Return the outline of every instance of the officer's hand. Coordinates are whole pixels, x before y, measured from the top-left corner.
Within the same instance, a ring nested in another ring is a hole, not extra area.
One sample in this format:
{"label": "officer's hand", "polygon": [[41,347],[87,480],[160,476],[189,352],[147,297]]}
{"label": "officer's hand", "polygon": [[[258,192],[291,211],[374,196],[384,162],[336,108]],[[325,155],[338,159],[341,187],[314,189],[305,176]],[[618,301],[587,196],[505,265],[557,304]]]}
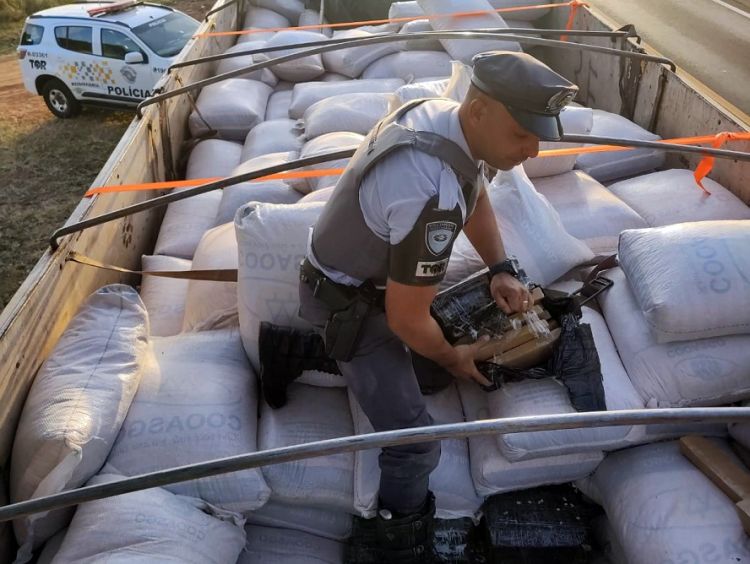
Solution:
{"label": "officer's hand", "polygon": [[526,286],[510,274],[504,272],[495,275],[492,279],[490,285],[491,294],[498,306],[505,314],[509,315],[514,313],[527,311],[531,306],[531,295]]}
{"label": "officer's hand", "polygon": [[455,377],[466,380],[472,380],[489,387],[492,383],[484,377],[478,370],[475,363],[475,359],[479,349],[490,338],[486,336],[472,344],[466,345],[458,345],[453,348],[457,354],[456,359],[453,363],[444,367]]}

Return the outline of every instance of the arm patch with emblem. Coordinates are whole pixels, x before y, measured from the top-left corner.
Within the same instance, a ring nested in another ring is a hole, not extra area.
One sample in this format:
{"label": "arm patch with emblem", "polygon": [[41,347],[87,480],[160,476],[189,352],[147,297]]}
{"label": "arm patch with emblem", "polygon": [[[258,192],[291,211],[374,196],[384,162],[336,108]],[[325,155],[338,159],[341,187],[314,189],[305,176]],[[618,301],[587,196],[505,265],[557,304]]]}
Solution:
{"label": "arm patch with emblem", "polygon": [[390,246],[389,255],[389,278],[402,284],[418,286],[426,286],[438,284],[444,277],[454,242],[463,226],[463,218],[461,210],[458,205],[452,210],[438,210],[438,196],[434,196],[427,203],[408,235],[399,244]]}

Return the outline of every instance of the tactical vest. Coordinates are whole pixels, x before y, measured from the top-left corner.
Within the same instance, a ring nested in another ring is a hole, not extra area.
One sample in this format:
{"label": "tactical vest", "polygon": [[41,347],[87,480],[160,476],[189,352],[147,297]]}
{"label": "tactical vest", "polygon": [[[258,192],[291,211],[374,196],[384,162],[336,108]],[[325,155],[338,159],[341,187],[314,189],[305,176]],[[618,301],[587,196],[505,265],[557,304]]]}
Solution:
{"label": "tactical vest", "polygon": [[422,99],[409,102],[379,122],[366,137],[351,159],[313,230],[312,241],[312,253],[320,265],[363,281],[369,280],[379,286],[385,285],[388,273],[389,242],[382,239],[367,226],[359,200],[359,192],[362,180],[369,171],[382,159],[398,149],[410,147],[440,159],[453,169],[461,185],[466,207],[466,219],[472,214],[478,195],[478,167],[459,145],[447,138],[434,132],[415,130],[396,123],[404,114],[428,100]]}

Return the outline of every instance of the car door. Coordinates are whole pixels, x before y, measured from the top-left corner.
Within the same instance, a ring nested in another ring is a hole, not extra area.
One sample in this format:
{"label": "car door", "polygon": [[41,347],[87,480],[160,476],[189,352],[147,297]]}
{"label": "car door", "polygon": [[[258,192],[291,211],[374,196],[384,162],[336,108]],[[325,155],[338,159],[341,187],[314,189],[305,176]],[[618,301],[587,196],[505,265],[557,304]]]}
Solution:
{"label": "car door", "polygon": [[92,26],[77,24],[63,24],[54,26],[54,37],[59,49],[54,50],[54,66],[57,76],[65,82],[76,98],[83,98],[100,97],[106,93],[106,68],[101,65],[99,58],[94,55],[93,30]]}
{"label": "car door", "polygon": [[[135,103],[152,95],[153,87],[158,77],[152,67],[150,59],[153,55],[135,39],[124,31],[103,27],[100,31],[100,44],[102,60],[111,71],[107,88],[107,95],[114,101]],[[130,53],[140,53],[143,62],[138,63],[126,62],[126,56]]]}

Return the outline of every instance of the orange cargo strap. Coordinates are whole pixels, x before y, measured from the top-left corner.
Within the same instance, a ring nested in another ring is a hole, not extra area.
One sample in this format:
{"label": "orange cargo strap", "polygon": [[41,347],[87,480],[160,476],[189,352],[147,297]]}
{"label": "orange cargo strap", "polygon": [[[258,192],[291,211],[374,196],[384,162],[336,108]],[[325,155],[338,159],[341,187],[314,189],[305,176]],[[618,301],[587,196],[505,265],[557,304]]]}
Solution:
{"label": "orange cargo strap", "polygon": [[[114,185],[92,188],[83,195],[89,197],[99,194],[168,189],[197,186],[223,179],[218,177],[209,178],[122,185]],[[700,144],[711,143],[715,149],[729,141],[750,140],[750,132],[723,132],[711,135],[665,139],[657,141],[663,143],[686,144]],[[594,146],[544,150],[539,152],[538,157],[558,157],[603,152],[631,151],[637,148],[611,145],[598,145]],[[344,172],[344,168],[331,168],[329,169],[307,170],[278,173],[255,179],[249,182],[259,182],[269,180],[280,180],[340,175]],[[699,164],[695,172],[696,181],[703,190],[708,192],[701,184],[702,179],[711,171],[715,157],[706,156]]]}
{"label": "orange cargo strap", "polygon": [[[454,18],[467,17],[497,13],[511,13],[519,11],[566,7],[570,7],[573,17],[569,17],[568,24],[571,25],[578,7],[587,5],[577,0],[572,0],[564,3],[551,3],[526,6],[508,7],[489,10],[482,10],[418,16],[410,16],[361,21],[332,23],[276,28],[260,28],[236,31],[216,32],[208,32],[195,35],[194,38],[241,35],[265,32],[274,32],[294,30],[317,30],[325,28],[355,27],[366,25],[376,25],[392,23],[404,23],[424,19]],[[571,30],[571,26],[565,29]]]}
{"label": "orange cargo strap", "polygon": [[[573,29],[574,20],[580,6],[581,7],[590,7],[587,3],[576,0],[571,0],[569,3],[570,9],[568,18],[565,29],[569,31]],[[568,35],[563,35],[559,37],[561,41],[568,41]]]}
{"label": "orange cargo strap", "polygon": [[[710,195],[710,193],[703,185],[702,180],[711,172],[716,158],[712,156],[705,156],[696,167],[694,174],[696,182],[701,188],[705,192]],[[713,148],[719,148],[724,145],[727,141],[734,140],[750,140],[750,133],[730,132],[717,133],[711,143]]]}
{"label": "orange cargo strap", "polygon": [[[143,191],[192,187],[225,179],[222,177],[212,177],[210,178],[204,178],[146,183],[122,185],[115,185],[93,188],[85,193],[83,197],[91,197],[98,194],[109,193]],[[338,175],[343,172],[343,168],[308,170],[277,173],[254,179],[248,182],[263,182],[271,180],[280,180],[310,178]]]}
{"label": "orange cargo strap", "polygon": [[237,269],[190,270],[182,271],[138,271],[107,264],[97,260],[75,252],[70,252],[66,259],[66,262],[74,262],[79,264],[122,273],[130,274],[145,275],[168,278],[189,280],[213,281],[218,282],[237,282],[238,278],[238,273]]}

